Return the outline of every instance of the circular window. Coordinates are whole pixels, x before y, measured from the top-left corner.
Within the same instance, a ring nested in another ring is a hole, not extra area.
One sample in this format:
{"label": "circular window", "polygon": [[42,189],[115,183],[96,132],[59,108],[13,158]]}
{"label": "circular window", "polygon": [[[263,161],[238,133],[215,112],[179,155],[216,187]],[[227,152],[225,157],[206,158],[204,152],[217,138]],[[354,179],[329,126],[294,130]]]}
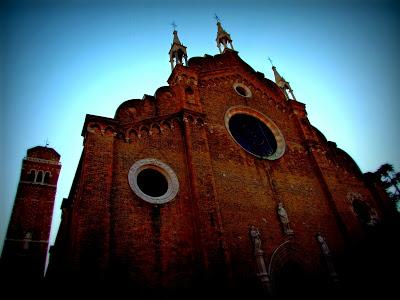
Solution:
{"label": "circular window", "polygon": [[274,136],[267,126],[258,119],[252,116],[245,114],[240,114],[240,113],[231,117],[229,121],[229,129],[234,139],[244,148],[249,152],[250,152],[261,157],[267,157],[271,155],[276,151],[277,145]]}
{"label": "circular window", "polygon": [[228,110],[225,116],[225,125],[233,139],[245,150],[255,156],[264,159],[274,160],[282,156],[285,149],[285,144],[283,136],[278,128],[273,121],[261,113],[246,107],[238,106]]}
{"label": "circular window", "polygon": [[172,169],[166,164],[155,159],[149,158],[151,159],[142,159],[133,164],[128,174],[129,185],[136,195],[147,202],[155,204],[162,204],[171,201],[176,195],[179,189],[179,183],[176,175]]}
{"label": "circular window", "polygon": [[251,97],[252,95],[252,94],[249,88],[246,86],[240,83],[235,83],[233,87],[237,94],[238,94],[243,97]]}
{"label": "circular window", "polygon": [[167,192],[168,188],[168,184],[166,179],[164,175],[157,170],[152,169],[148,168],[150,169],[145,169],[140,172],[137,176],[137,183],[141,191],[147,195],[154,197],[159,197],[163,195]]}

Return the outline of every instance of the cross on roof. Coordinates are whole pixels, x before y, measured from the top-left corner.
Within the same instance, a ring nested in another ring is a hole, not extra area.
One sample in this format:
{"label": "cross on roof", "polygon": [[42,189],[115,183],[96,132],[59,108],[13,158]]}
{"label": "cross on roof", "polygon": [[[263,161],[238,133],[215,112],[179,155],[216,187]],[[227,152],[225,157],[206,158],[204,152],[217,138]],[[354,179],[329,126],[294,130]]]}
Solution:
{"label": "cross on roof", "polygon": [[268,59],[270,62],[273,67],[273,63],[270,57],[268,57]]}
{"label": "cross on roof", "polygon": [[177,26],[174,21],[171,23],[171,24],[175,32]]}
{"label": "cross on roof", "polygon": [[218,21],[216,22],[220,22],[220,20],[218,16],[216,15],[218,14],[214,14],[214,18]]}

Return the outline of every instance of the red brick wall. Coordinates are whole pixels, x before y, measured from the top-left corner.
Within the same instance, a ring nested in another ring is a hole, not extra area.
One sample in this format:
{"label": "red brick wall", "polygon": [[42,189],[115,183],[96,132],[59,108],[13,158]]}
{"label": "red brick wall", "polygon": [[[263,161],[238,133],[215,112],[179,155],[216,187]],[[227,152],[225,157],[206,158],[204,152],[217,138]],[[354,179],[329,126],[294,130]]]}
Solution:
{"label": "red brick wall", "polygon": [[[127,101],[118,108],[115,119],[87,116],[84,128],[85,146],[77,183],[72,190],[68,215],[72,216],[69,245],[73,268],[77,271],[93,272],[104,277],[110,271],[114,280],[130,280],[142,287],[158,287],[189,286],[200,278],[220,283],[225,280],[235,285],[257,285],[257,269],[249,232],[250,225],[254,225],[260,230],[265,261],[268,268],[273,253],[283,242],[290,241],[270,264],[273,271],[291,259],[283,253],[291,253],[304,268],[313,272],[325,272],[316,233],[321,232],[325,237],[334,255],[345,251],[349,238],[362,237],[364,233],[348,199],[348,193],[359,193],[371,208],[379,210],[371,194],[354,168],[352,160],[330,145],[308,121],[304,105],[294,101],[286,101],[283,94],[275,84],[254,71],[232,52],[228,52],[212,57],[190,59],[190,68],[177,66],[168,80],[170,86],[160,88],[153,97]],[[228,109],[239,105],[249,107],[265,115],[279,127],[287,144],[284,155],[276,160],[261,160],[244,151],[231,137],[225,127],[225,114]],[[132,191],[128,182],[128,170],[137,161],[146,158],[155,158],[169,165],[178,177],[180,188],[174,200],[165,204],[156,205],[145,202]],[[283,233],[276,210],[278,202],[283,202],[288,213],[294,236],[288,236]],[[233,88],[234,83],[243,83],[251,89],[252,97],[248,98],[238,95]]]}

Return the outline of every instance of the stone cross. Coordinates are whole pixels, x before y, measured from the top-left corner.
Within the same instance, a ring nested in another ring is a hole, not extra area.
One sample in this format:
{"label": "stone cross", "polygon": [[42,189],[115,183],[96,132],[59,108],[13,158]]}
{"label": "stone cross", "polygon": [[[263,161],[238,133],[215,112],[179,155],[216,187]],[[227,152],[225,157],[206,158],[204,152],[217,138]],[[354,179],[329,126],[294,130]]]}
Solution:
{"label": "stone cross", "polygon": [[171,24],[175,32],[177,26],[174,21],[171,23]]}
{"label": "stone cross", "polygon": [[270,57],[268,57],[269,62],[270,60],[271,66],[273,66],[273,63]]}

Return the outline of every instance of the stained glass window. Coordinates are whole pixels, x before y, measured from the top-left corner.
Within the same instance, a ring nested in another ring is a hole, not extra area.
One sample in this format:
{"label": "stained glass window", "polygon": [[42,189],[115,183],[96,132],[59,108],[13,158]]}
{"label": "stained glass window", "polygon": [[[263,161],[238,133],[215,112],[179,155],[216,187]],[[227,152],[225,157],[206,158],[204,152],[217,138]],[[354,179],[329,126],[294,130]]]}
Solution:
{"label": "stained glass window", "polygon": [[274,153],[277,149],[277,143],[275,138],[273,134],[266,124],[265,124],[258,119],[250,115],[244,114],[234,114],[229,120],[229,129],[233,137],[244,149],[253,154],[262,158],[266,158]]}

